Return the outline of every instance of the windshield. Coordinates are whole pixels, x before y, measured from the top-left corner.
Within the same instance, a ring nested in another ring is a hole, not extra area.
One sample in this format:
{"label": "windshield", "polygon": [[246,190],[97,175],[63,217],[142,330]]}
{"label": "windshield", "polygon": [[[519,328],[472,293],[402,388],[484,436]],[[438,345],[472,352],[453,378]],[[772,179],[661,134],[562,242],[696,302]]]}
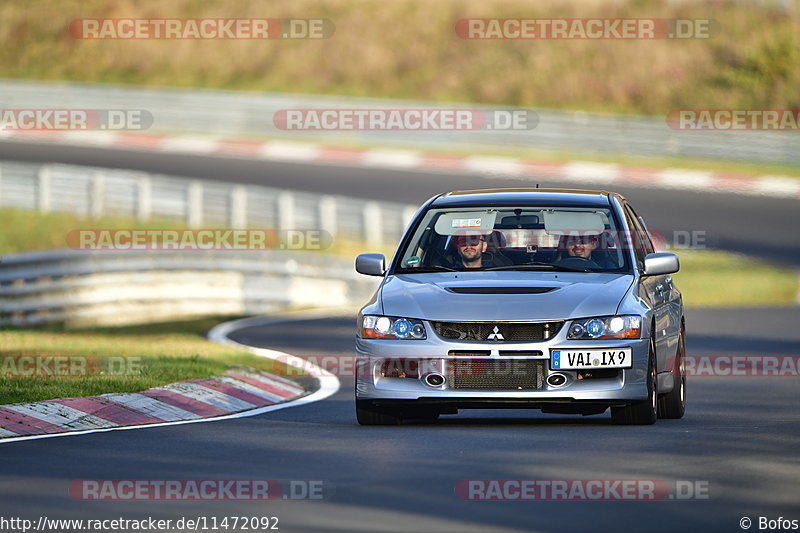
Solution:
{"label": "windshield", "polygon": [[417,273],[437,271],[500,270],[525,270],[627,273],[630,269],[626,241],[611,209],[602,207],[541,207],[500,208],[482,207],[429,209],[410,238],[405,241],[394,266],[397,273]]}

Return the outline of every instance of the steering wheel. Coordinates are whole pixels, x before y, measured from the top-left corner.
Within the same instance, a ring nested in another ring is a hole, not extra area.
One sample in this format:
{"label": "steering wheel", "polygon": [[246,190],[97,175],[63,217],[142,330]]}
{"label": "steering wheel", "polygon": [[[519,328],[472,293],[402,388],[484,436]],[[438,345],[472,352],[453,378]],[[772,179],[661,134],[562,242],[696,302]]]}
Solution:
{"label": "steering wheel", "polygon": [[569,267],[582,268],[588,268],[601,269],[600,265],[591,259],[579,256],[568,256],[556,262],[556,264],[565,266]]}

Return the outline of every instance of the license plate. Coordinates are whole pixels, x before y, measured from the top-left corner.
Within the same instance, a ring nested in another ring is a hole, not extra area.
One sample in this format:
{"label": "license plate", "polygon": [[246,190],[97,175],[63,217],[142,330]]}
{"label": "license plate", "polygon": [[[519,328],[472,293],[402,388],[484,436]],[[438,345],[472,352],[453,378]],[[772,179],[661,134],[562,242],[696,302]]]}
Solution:
{"label": "license plate", "polygon": [[620,348],[618,349],[563,350],[551,350],[551,369],[556,370],[580,369],[595,368],[632,368],[632,356],[630,348]]}

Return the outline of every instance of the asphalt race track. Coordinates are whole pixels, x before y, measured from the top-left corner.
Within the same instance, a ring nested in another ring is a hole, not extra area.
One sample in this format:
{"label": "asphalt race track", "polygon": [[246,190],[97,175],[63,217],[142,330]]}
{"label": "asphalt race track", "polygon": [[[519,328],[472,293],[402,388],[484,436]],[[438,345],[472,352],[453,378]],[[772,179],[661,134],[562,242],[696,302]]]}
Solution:
{"label": "asphalt race track", "polygon": [[[612,426],[608,414],[590,417],[546,415],[530,411],[465,411],[433,423],[411,422],[398,427],[360,427],[355,420],[351,377],[341,376],[341,391],[324,401],[244,419],[10,443],[0,446],[0,515],[30,518],[103,518],[277,516],[282,532],[454,532],[741,531],[740,518],[749,517],[757,531],[759,517],[800,519],[797,485],[800,474],[800,380],[796,375],[783,377],[704,377],[689,380],[687,416],[682,420],[660,421],[654,426]],[[240,181],[419,203],[443,190],[492,186],[519,186],[521,181],[441,174],[432,174],[150,154],[0,143],[0,159],[52,160]],[[658,231],[706,230],[711,246],[754,254],[800,267],[797,200],[633,188],[622,191]],[[324,498],[315,500],[278,499],[268,502],[82,501],[70,496],[70,484],[79,479],[275,479],[287,487],[292,480],[322,482]],[[690,355],[800,355],[800,307],[760,309],[687,310],[687,348]],[[707,489],[708,498],[649,501],[463,501],[454,493],[457,482],[470,479],[642,479]],[[237,341],[302,355],[353,354],[354,316],[289,322],[239,330],[232,336]]]}
{"label": "asphalt race track", "polygon": [[[684,419],[643,427],[611,426],[609,416],[569,417],[522,411],[466,411],[456,416],[443,416],[438,423],[408,423],[398,427],[361,427],[355,423],[352,396],[352,378],[343,378],[340,392],[322,402],[239,420],[3,444],[2,514],[36,518],[46,511],[50,517],[69,518],[159,517],[164,518],[235,515],[280,517],[280,532],[521,531],[738,531],[741,517],[798,517],[796,481],[800,473],[800,412],[800,381],[796,376],[764,378],[697,377],[688,384],[688,413]],[[85,502],[69,497],[69,484],[76,479],[210,479],[320,480],[324,485],[324,501],[222,502]],[[455,497],[455,484],[464,479],[523,479],[641,479],[688,482],[708,489],[708,499],[650,501],[540,502],[533,501],[469,502]],[[800,339],[800,308],[747,310],[697,310],[688,312],[688,351],[692,354],[796,354]],[[232,335],[236,340],[303,354],[351,353],[353,319],[341,317],[248,328]]]}

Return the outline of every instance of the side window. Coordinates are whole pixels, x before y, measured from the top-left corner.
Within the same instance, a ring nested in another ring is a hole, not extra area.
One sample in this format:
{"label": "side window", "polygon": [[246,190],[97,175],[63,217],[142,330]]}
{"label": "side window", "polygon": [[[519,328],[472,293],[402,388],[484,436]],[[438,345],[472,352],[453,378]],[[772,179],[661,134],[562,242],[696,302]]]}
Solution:
{"label": "side window", "polygon": [[628,204],[626,204],[626,208],[629,210],[636,225],[641,231],[642,240],[647,254],[656,252],[653,245],[648,231],[645,228],[639,221],[639,217],[633,208]]}
{"label": "side window", "polygon": [[642,269],[644,263],[644,259],[648,252],[647,249],[652,247],[644,231],[639,224],[636,215],[626,203],[624,209],[626,221],[630,231],[627,241],[628,245],[633,247],[637,262]]}

